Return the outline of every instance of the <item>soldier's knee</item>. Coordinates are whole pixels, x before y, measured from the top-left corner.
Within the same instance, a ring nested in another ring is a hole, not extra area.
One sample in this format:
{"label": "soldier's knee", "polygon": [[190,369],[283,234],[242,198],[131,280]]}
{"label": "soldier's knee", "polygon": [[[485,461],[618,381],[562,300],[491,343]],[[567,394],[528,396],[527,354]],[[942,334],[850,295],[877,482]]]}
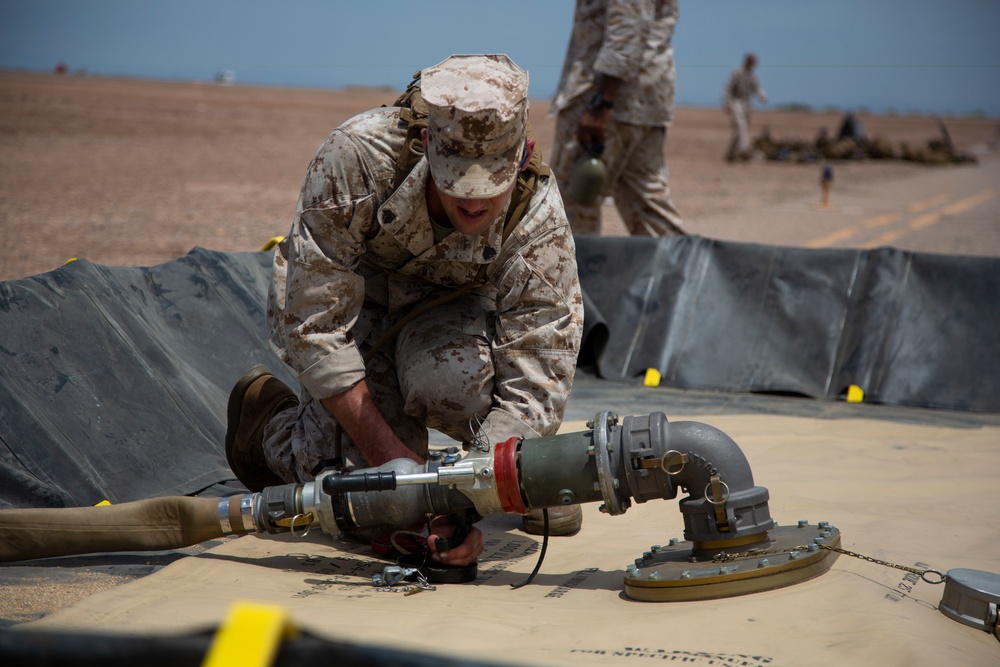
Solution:
{"label": "soldier's knee", "polygon": [[408,412],[413,415],[413,409],[420,405],[424,409],[416,411],[428,414],[451,415],[451,419],[464,420],[487,411],[491,407],[494,371],[491,363],[472,350],[438,350],[432,354],[428,353],[408,362],[405,375],[400,382]]}

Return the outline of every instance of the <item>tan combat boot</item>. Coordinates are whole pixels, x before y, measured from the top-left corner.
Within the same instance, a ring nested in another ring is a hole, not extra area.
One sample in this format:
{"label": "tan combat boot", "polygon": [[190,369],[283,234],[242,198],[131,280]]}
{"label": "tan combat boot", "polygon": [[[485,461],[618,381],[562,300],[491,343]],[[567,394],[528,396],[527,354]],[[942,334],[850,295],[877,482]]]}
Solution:
{"label": "tan combat boot", "polygon": [[225,442],[225,451],[230,467],[240,481],[251,491],[259,491],[268,486],[280,485],[286,483],[268,468],[263,451],[263,429],[275,414],[298,404],[298,398],[290,388],[278,379],[264,365],[257,365],[248,371],[234,386],[228,402],[228,425]]}
{"label": "tan combat boot", "polygon": [[[582,510],[579,504],[553,507],[548,508],[549,522],[549,536],[568,536],[576,534],[582,526]],[[522,528],[527,534],[540,535],[544,534],[544,518],[542,509],[529,510],[522,518]]]}

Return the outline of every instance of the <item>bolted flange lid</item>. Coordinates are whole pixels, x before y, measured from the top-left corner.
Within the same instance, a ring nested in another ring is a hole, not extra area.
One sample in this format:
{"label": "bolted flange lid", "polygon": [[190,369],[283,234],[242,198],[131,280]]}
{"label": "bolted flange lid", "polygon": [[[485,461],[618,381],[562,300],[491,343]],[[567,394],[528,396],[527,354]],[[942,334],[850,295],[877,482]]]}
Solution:
{"label": "bolted flange lid", "polygon": [[774,528],[751,545],[744,540],[718,541],[715,555],[703,555],[705,550],[692,542],[671,540],[669,546],[654,546],[625,569],[625,595],[632,599],[646,601],[685,601],[724,598],[775,589],[811,579],[827,571],[840,554],[824,547],[839,547],[840,531],[826,522],[813,525],[801,520],[798,525]]}

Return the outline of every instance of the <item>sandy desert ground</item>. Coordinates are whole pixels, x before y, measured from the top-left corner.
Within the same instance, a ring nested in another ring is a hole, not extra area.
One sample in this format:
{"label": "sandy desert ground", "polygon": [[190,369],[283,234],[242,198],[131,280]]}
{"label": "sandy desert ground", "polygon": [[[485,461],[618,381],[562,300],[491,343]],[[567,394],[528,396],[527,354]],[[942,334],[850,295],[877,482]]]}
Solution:
{"label": "sandy desert ground", "polygon": [[[154,265],[180,257],[196,246],[225,251],[256,250],[271,237],[287,232],[304,170],[315,151],[335,125],[361,111],[394,101],[396,91],[366,89],[322,90],[217,85],[205,82],[171,82],[7,72],[0,73],[0,281],[51,271],[73,256],[109,265]],[[727,164],[722,159],[730,137],[727,119],[719,108],[679,108],[668,138],[667,151],[673,197],[692,233],[727,238],[729,215],[757,211],[786,202],[818,198],[819,166],[770,163]],[[893,161],[837,164],[836,187],[841,191],[956,169]],[[754,132],[768,125],[774,138],[813,139],[822,126],[834,133],[839,124],[839,114],[761,110],[753,116]],[[862,115],[868,133],[919,146],[939,135],[936,118]],[[997,140],[997,118],[947,118],[947,127],[959,151],[981,150]],[[547,100],[532,100],[532,123],[543,153],[551,147],[554,123],[546,118]],[[604,234],[627,233],[610,208]],[[746,225],[746,218],[733,215],[732,225]]]}

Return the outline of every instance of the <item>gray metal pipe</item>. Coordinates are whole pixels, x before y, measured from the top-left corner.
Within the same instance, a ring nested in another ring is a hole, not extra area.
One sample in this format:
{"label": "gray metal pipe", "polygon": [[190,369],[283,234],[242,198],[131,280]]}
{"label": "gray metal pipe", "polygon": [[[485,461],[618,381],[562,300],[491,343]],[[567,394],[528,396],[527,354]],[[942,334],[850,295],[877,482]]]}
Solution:
{"label": "gray metal pipe", "polygon": [[[693,542],[698,550],[715,550],[721,545],[752,544],[767,539],[767,531],[776,525],[769,513],[767,488],[755,486],[748,460],[735,441],[719,429],[697,421],[669,422],[662,412],[622,419],[605,411],[588,424],[590,431],[523,440],[513,449],[470,453],[462,461],[469,478],[481,481],[490,466],[497,476],[487,484],[446,486],[434,484],[360,493],[332,500],[340,519],[361,528],[377,524],[407,525],[420,519],[424,513],[447,513],[473,505],[483,515],[512,510],[497,503],[497,498],[519,498],[517,512],[568,504],[603,501],[601,510],[613,515],[624,513],[632,502],[675,498],[680,488],[689,495],[679,502],[685,525],[685,539]],[[426,469],[414,463],[391,462],[368,473],[393,470],[400,474],[416,474]],[[498,474],[505,468],[509,473],[502,478]],[[337,529],[323,525],[326,532]]]}
{"label": "gray metal pipe", "polygon": [[324,472],[312,483],[268,487],[261,492],[219,499],[176,497],[152,499],[108,507],[0,510],[0,562],[91,552],[173,549],[232,534],[292,531],[303,535],[314,524],[333,537],[360,529],[417,524],[428,514],[446,514],[474,508],[482,516],[506,512],[518,513],[565,504],[603,501],[601,510],[614,515],[624,513],[632,502],[674,498],[680,488],[689,494],[679,502],[685,525],[685,537],[701,552],[767,540],[767,531],[776,525],[768,513],[768,489],[755,486],[748,461],[736,443],[722,431],[701,422],[669,422],[662,412],[619,420],[615,414],[599,413],[584,432],[499,443],[474,449],[458,461],[445,465],[433,461],[423,465],[402,458],[377,468],[339,477],[347,485],[324,484]]}

